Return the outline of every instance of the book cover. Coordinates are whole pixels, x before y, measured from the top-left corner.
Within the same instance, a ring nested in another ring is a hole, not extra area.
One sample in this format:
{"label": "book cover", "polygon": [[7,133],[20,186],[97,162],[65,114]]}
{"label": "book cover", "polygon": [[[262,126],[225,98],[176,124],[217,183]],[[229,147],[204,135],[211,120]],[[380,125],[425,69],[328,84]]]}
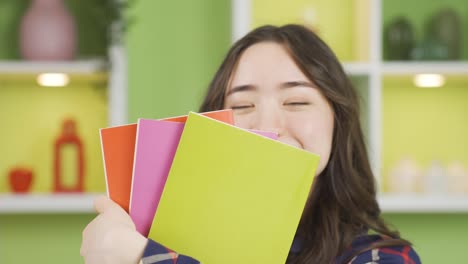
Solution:
{"label": "book cover", "polygon": [[132,178],[134,153],[137,125],[135,124],[126,125],[101,129],[100,134],[102,154],[105,174],[107,195],[115,202],[121,206],[125,211],[129,212],[130,189]]}
{"label": "book cover", "polygon": [[138,119],[138,125],[135,152],[133,179],[131,190],[130,207],[130,215],[137,229],[142,235],[147,236],[163,190],[182,132],[184,128],[184,123],[142,119]]}
{"label": "book cover", "polygon": [[149,237],[176,251],[193,257],[206,264],[227,263],[285,263],[297,227],[318,165],[319,157],[314,154],[199,115],[195,113],[190,113],[181,137],[163,193],[150,230]]}

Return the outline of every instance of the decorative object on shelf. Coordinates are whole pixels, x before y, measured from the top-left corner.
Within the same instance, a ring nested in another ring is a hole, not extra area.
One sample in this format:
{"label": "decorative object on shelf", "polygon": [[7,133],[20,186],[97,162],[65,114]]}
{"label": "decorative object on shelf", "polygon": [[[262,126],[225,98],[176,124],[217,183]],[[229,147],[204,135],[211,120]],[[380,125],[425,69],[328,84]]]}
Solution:
{"label": "decorative object on shelf", "polygon": [[468,194],[468,172],[460,161],[454,161],[450,163],[449,163],[447,167],[448,185],[448,191],[452,194]]}
{"label": "decorative object on shelf", "polygon": [[461,38],[462,34],[460,18],[456,11],[451,8],[444,8],[437,12],[426,21],[424,33],[424,38],[411,53],[411,58],[414,60],[430,60],[434,61],[439,60],[460,60],[461,56]]}
{"label": "decorative object on shelf", "polygon": [[134,22],[135,18],[133,16],[129,16],[127,11],[131,6],[135,4],[136,0],[102,0],[98,1],[93,1],[89,11],[93,16],[95,18],[96,24],[99,27],[106,33],[107,46],[123,44],[122,43],[124,40],[124,34],[128,29]]}
{"label": "decorative object on shelf", "polygon": [[427,60],[433,61],[442,60],[447,60],[449,52],[447,46],[443,45],[440,41],[432,37],[428,37],[422,41],[412,50],[411,55],[411,59],[420,61]]}
{"label": "decorative object on shelf", "polygon": [[301,19],[303,25],[318,34],[319,34],[317,19],[317,13],[315,8],[311,5],[312,6],[307,6],[303,8],[300,18],[300,21]]}
{"label": "decorative object on shelf", "polygon": [[447,194],[447,175],[446,170],[440,161],[434,159],[431,163],[424,176],[424,192],[431,195],[438,194]]}
{"label": "decorative object on shelf", "polygon": [[411,157],[403,157],[390,172],[389,177],[389,192],[395,193],[406,194],[415,193],[419,191],[418,188],[419,187],[422,174],[420,167],[417,164]]}
{"label": "decorative object on shelf", "polygon": [[16,193],[25,193],[29,192],[30,189],[33,181],[33,173],[31,169],[23,167],[16,167],[12,169],[11,169],[9,173],[9,182],[11,190]]}
{"label": "decorative object on shelf", "polygon": [[71,60],[75,57],[76,45],[76,31],[74,18],[68,11],[62,0],[32,0],[30,6],[23,17],[21,22],[20,31],[20,49],[22,57],[29,60]]}
{"label": "decorative object on shelf", "polygon": [[426,29],[425,33],[427,38],[434,40],[442,45],[446,48],[447,52],[445,60],[461,60],[461,51],[462,25],[460,17],[458,13],[452,8],[443,8],[433,15],[428,21],[426,25]]}
{"label": "decorative object on shelf", "polygon": [[410,60],[410,54],[414,46],[415,41],[414,36],[413,28],[411,24],[407,18],[401,16],[396,18],[392,21],[385,27],[384,34],[384,58],[387,60]]}
{"label": "decorative object on shelf", "polygon": [[[63,123],[62,129],[61,133],[55,142],[54,155],[54,192],[83,192],[84,186],[84,161],[83,146],[81,140],[77,134],[76,123],[73,119],[66,119]],[[75,153],[76,161],[70,161],[76,164],[76,183],[72,186],[65,186],[64,179],[63,171],[64,161],[62,157],[64,149],[68,146],[73,146],[75,149]]]}

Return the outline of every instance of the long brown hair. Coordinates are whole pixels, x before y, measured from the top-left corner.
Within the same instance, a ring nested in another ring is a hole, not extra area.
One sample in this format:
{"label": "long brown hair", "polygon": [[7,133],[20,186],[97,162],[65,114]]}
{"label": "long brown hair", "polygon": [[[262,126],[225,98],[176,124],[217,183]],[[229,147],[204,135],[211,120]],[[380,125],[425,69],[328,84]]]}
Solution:
{"label": "long brown hair", "polygon": [[[255,29],[233,45],[213,79],[200,109],[202,112],[222,109],[224,105],[225,93],[240,58],[246,49],[259,42],[274,42],[284,46],[297,65],[306,76],[317,85],[332,107],[334,114],[334,130],[332,148],[329,162],[323,171],[316,179],[296,235],[302,240],[302,249],[299,254],[290,254],[287,263],[334,263],[337,256],[345,252],[355,238],[371,230],[390,238],[372,245],[372,247],[399,245],[411,245],[408,241],[400,239],[398,232],[390,230],[380,216],[381,212],[376,199],[376,188],[373,174],[370,167],[359,119],[359,109],[358,98],[354,89],[337,58],[331,50],[315,33],[300,25],[286,25],[281,27],[265,26]],[[351,255],[345,262],[350,261]]]}

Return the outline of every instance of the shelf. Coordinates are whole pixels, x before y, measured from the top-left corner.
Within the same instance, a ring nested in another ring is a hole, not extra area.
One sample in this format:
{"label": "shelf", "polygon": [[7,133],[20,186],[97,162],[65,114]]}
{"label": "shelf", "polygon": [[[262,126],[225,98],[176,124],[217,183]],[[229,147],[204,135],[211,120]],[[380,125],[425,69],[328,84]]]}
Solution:
{"label": "shelf", "polygon": [[93,204],[94,199],[100,195],[105,195],[98,193],[94,193],[92,194],[28,194],[24,195],[4,194],[0,195],[0,214],[13,214],[36,213],[42,213],[46,214],[51,213],[94,213]]}
{"label": "shelf", "polygon": [[402,62],[389,62],[383,63],[382,68],[382,73],[386,75],[406,75],[422,73],[436,73],[453,75],[460,74],[468,74],[468,62],[436,62],[430,61],[426,62],[422,61],[418,62]]}
{"label": "shelf", "polygon": [[355,76],[370,75],[371,67],[369,63],[352,62],[350,63],[344,63],[343,65],[344,69],[347,74]]}
{"label": "shelf", "polygon": [[[64,214],[69,213],[94,213],[93,202],[96,197],[103,194],[96,193],[92,194],[55,194],[51,195],[47,194],[17,195],[8,194],[0,195],[0,214],[14,214],[37,213],[45,214],[56,213]],[[378,200],[382,210],[385,213],[468,213],[468,196],[432,196],[410,195],[382,195]]]}
{"label": "shelf", "polygon": [[382,195],[378,200],[382,211],[385,213],[468,213],[468,196],[452,196],[436,195],[432,196],[414,195]]}
{"label": "shelf", "polygon": [[0,81],[5,82],[10,82],[19,84],[36,79],[38,74],[43,73],[61,73],[68,74],[73,82],[88,82],[103,83],[108,82],[109,74],[106,70],[107,66],[106,62],[102,60],[81,60],[83,61],[60,62],[21,61],[0,61]]}
{"label": "shelf", "polygon": [[48,72],[55,72],[73,74],[88,74],[102,72],[106,70],[107,66],[106,62],[103,60],[94,59],[96,60],[85,60],[57,62],[37,61],[0,61],[0,74],[34,74]]}

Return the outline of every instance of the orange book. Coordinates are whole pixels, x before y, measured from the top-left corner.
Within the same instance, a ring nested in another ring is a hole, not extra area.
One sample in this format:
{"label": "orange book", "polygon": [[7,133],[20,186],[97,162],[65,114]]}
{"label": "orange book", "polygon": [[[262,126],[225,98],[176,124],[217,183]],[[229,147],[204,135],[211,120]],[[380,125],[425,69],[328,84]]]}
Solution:
{"label": "orange book", "polygon": [[[106,128],[100,130],[101,145],[104,164],[105,175],[107,191],[107,195],[115,202],[121,206],[127,212],[129,212],[129,208],[133,171],[137,124],[126,125]],[[233,125],[233,118],[232,109],[202,113],[202,115]],[[187,116],[179,116],[160,120],[185,123]]]}

